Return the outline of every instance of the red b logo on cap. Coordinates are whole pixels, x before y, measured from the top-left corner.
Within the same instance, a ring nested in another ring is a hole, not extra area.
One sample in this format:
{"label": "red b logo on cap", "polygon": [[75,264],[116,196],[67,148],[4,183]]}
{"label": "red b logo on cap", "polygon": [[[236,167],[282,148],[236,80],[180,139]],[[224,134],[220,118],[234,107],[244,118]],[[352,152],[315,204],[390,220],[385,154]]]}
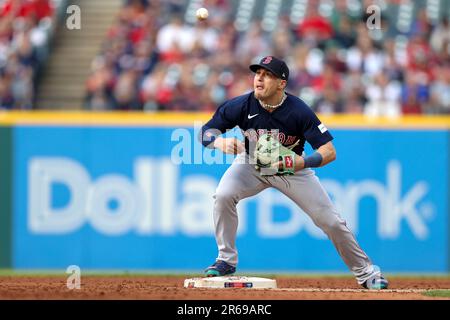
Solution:
{"label": "red b logo on cap", "polygon": [[272,60],[272,58],[273,57],[269,56],[265,58],[262,63],[265,64],[269,64]]}

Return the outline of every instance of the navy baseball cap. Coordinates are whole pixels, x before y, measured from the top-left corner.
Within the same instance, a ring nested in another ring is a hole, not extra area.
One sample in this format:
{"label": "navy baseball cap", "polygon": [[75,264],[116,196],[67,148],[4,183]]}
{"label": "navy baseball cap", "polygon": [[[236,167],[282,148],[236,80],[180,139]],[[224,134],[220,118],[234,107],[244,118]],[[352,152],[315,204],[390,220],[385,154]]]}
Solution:
{"label": "navy baseball cap", "polygon": [[289,70],[285,62],[272,56],[267,56],[263,58],[262,58],[259,64],[253,64],[249,66],[250,70],[254,72],[256,72],[259,68],[263,68],[268,70],[278,77],[279,78],[283,80],[288,80],[289,76]]}

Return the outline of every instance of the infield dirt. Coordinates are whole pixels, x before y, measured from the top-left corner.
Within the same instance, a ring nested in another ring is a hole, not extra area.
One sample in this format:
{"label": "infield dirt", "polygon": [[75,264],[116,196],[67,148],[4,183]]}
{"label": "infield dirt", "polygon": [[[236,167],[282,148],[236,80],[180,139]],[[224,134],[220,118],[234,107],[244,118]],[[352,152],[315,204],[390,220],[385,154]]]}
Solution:
{"label": "infield dirt", "polygon": [[450,278],[400,278],[390,277],[390,291],[373,291],[363,290],[352,278],[332,277],[296,277],[278,276],[272,277],[277,280],[278,289],[259,290],[240,288],[215,289],[183,288],[184,280],[193,276],[151,276],[82,276],[80,289],[68,289],[66,285],[67,278],[62,276],[0,276],[0,299],[65,299],[88,300],[92,299],[169,300],[310,300],[364,300],[368,299],[395,300],[406,300],[443,299],[450,300],[450,298],[436,298],[423,295],[422,290],[450,289]]}

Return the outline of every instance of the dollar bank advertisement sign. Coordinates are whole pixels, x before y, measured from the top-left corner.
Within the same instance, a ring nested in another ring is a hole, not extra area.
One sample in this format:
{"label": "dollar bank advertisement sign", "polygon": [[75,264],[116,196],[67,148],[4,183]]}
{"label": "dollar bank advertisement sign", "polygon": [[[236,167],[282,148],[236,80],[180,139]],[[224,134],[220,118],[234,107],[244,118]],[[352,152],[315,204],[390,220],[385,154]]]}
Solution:
{"label": "dollar bank advertisement sign", "polygon": [[[145,127],[88,127],[20,126],[13,130],[14,157],[13,268],[64,268],[71,265],[94,269],[192,270],[201,272],[217,255],[212,214],[215,188],[232,159],[205,148],[197,141],[195,128]],[[336,161],[315,171],[340,213],[369,257],[384,270],[395,272],[446,272],[448,259],[448,155],[428,157],[437,150],[448,150],[448,131],[380,130],[332,130],[338,157]],[[277,191],[268,189],[254,197],[243,200],[238,205],[240,223],[238,231],[239,270],[292,272],[325,271],[348,271],[331,242],[294,203]]]}

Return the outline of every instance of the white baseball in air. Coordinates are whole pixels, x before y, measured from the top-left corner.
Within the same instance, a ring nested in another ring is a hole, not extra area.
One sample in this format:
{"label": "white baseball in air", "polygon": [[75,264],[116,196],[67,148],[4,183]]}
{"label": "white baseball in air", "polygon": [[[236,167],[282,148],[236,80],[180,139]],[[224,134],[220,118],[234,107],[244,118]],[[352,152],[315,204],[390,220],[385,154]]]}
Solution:
{"label": "white baseball in air", "polygon": [[203,8],[199,8],[196,12],[196,16],[198,20],[206,20],[208,18],[209,14],[208,10],[207,9],[202,7]]}

